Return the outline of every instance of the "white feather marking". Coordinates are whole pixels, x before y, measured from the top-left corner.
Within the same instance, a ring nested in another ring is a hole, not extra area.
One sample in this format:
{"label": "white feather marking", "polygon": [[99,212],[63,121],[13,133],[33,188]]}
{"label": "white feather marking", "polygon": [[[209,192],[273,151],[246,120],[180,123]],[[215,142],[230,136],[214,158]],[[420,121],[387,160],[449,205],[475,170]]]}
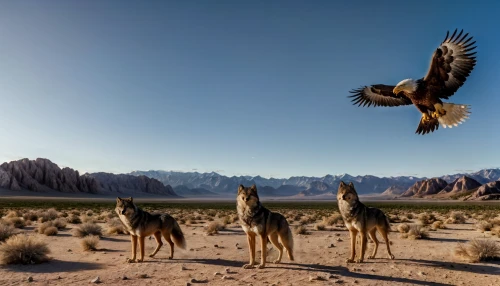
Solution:
{"label": "white feather marking", "polygon": [[470,112],[468,105],[463,105],[448,103],[443,103],[443,108],[446,112],[446,115],[442,116],[438,118],[439,123],[441,124],[443,128],[449,128],[456,127],[466,121],[469,117]]}

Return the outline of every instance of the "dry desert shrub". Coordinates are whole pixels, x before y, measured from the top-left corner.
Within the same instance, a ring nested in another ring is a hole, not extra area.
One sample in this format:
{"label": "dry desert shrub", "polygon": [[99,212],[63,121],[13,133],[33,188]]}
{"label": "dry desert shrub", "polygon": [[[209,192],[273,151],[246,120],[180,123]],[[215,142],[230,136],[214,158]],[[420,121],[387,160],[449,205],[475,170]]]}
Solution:
{"label": "dry desert shrub", "polygon": [[106,233],[109,235],[126,234],[128,234],[128,232],[125,228],[123,224],[120,220],[119,218],[114,218],[110,220],[109,220],[107,224],[107,229]]}
{"label": "dry desert shrub", "polygon": [[79,216],[74,214],[70,214],[72,215],[68,216],[67,221],[68,223],[75,224],[81,224],[82,222]]}
{"label": "dry desert shrub", "polygon": [[10,212],[9,210],[5,216],[7,218],[12,218],[21,217],[22,215],[20,211],[18,210],[10,210]]}
{"label": "dry desert shrub", "polygon": [[84,216],[81,216],[81,221],[84,223],[95,223],[97,219],[98,218],[86,215],[82,215]]}
{"label": "dry desert shrub", "polygon": [[475,225],[477,230],[482,231],[480,232],[490,231],[493,227],[493,225],[492,224],[488,222],[483,220],[484,221],[480,221]]}
{"label": "dry desert shrub", "polygon": [[326,229],[325,224],[321,223],[317,223],[314,225],[314,229],[318,231],[322,231]]}
{"label": "dry desert shrub", "polygon": [[216,234],[220,231],[225,229],[226,227],[226,226],[223,222],[217,221],[212,221],[205,226],[205,233],[208,235],[212,235]]}
{"label": "dry desert shrub", "polygon": [[308,234],[307,228],[303,225],[299,225],[294,228],[294,233],[297,234],[301,234],[305,235]]}
{"label": "dry desert shrub", "polygon": [[50,226],[48,227],[44,230],[43,234],[47,236],[53,236],[57,235],[58,231],[58,228],[54,226]]}
{"label": "dry desert shrub", "polygon": [[439,221],[435,221],[431,226],[432,231],[433,230],[442,229],[446,229],[446,227],[444,223],[443,222],[438,220]]}
{"label": "dry desert shrub", "polygon": [[412,213],[407,213],[406,216],[409,220],[412,220],[414,218],[414,214]]}
{"label": "dry desert shrub", "polygon": [[43,223],[45,222],[54,220],[59,217],[59,213],[53,208],[51,208],[44,212],[42,210],[39,214],[39,222]]}
{"label": "dry desert shrub", "polygon": [[95,250],[97,250],[97,246],[100,240],[99,236],[94,235],[90,235],[85,237],[81,240],[81,245],[84,251]]}
{"label": "dry desert shrub", "polygon": [[407,223],[403,223],[399,225],[398,224],[397,230],[401,233],[408,233],[409,229],[410,231],[410,227]]}
{"label": "dry desert shrub", "polygon": [[433,223],[436,219],[435,215],[431,213],[423,212],[425,213],[421,213],[418,217],[419,223],[422,225],[428,225]]}
{"label": "dry desert shrub", "polygon": [[62,218],[58,218],[53,221],[52,221],[54,228],[55,226],[58,230],[62,230],[66,228],[67,224],[67,223],[66,219],[61,217]]}
{"label": "dry desert shrub", "polygon": [[331,226],[341,224],[343,224],[343,220],[341,214],[337,214],[339,213],[335,214],[330,215],[332,216],[326,217],[325,217],[323,221],[326,225]]}
{"label": "dry desert shrub", "polygon": [[50,251],[46,243],[38,240],[32,236],[28,236],[24,234],[19,234],[11,237],[7,239],[4,243],[0,245],[0,257],[2,264],[36,264],[48,261],[49,259],[47,255]]}
{"label": "dry desert shrub", "polygon": [[0,223],[0,241],[4,241],[13,235],[16,234],[16,230],[15,228],[11,226],[6,224]]}
{"label": "dry desert shrub", "polygon": [[491,229],[491,234],[500,237],[500,226],[497,225],[495,226]]}
{"label": "dry desert shrub", "polygon": [[420,225],[414,224],[409,226],[409,229],[407,233],[404,233],[400,236],[403,238],[414,239],[412,240],[420,239],[424,239],[429,237],[427,229]]}
{"label": "dry desert shrub", "polygon": [[23,228],[26,226],[26,222],[20,217],[7,217],[4,222],[7,224],[16,228]]}
{"label": "dry desert shrub", "polygon": [[102,236],[102,229],[99,225],[92,223],[85,223],[83,224],[77,228],[75,228],[73,232],[73,236],[82,238],[89,235]]}
{"label": "dry desert shrub", "polygon": [[313,217],[309,216],[305,216],[300,219],[299,224],[304,225],[311,224],[309,223],[314,223],[316,221]]}
{"label": "dry desert shrub", "polygon": [[471,262],[478,262],[482,261],[495,260],[500,258],[500,247],[496,241],[492,240],[480,240],[474,239],[468,243],[468,245],[461,243],[460,242],[455,250],[455,254]]}
{"label": "dry desert shrub", "polygon": [[23,213],[23,217],[25,221],[31,221],[36,222],[38,219],[38,212],[33,211],[29,211],[24,214]]}
{"label": "dry desert shrub", "polygon": [[466,217],[464,213],[462,212],[454,211],[450,213],[450,216],[446,221],[447,224],[464,224],[466,221]]}

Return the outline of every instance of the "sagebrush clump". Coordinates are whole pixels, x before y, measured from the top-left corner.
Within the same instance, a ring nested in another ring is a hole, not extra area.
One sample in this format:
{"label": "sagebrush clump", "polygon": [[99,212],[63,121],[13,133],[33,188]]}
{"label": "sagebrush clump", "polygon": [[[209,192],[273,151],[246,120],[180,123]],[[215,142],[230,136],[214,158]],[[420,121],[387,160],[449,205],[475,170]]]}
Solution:
{"label": "sagebrush clump", "polygon": [[45,262],[49,260],[48,255],[50,251],[46,243],[39,240],[32,236],[28,236],[25,234],[17,234],[7,239],[4,243],[0,245],[0,259],[3,264],[37,264]]}

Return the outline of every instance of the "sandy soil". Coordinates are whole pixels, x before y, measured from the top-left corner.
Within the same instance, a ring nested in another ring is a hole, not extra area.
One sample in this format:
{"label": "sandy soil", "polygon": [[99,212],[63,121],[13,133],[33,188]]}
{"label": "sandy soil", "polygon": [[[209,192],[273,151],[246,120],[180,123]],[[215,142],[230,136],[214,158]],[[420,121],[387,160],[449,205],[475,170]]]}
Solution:
{"label": "sandy soil", "polygon": [[[430,239],[422,240],[410,240],[401,238],[398,232],[391,232],[390,237],[393,243],[391,247],[396,260],[386,259],[385,245],[381,243],[376,260],[367,260],[361,264],[346,264],[345,260],[349,253],[349,239],[348,232],[344,230],[334,230],[316,231],[309,225],[310,235],[294,235],[295,245],[295,262],[290,262],[285,254],[280,265],[269,263],[265,269],[243,269],[242,265],[248,261],[248,248],[245,235],[237,224],[229,225],[228,229],[217,235],[208,236],[203,233],[203,225],[193,226],[182,226],[185,233],[188,245],[186,250],[176,249],[174,260],[168,260],[169,251],[165,244],[155,258],[146,257],[144,263],[128,264],[124,262],[130,254],[130,241],[128,235],[117,235],[102,238],[98,247],[105,250],[84,252],[80,245],[80,239],[72,236],[73,224],[53,238],[36,233],[36,225],[26,227],[23,231],[31,235],[38,236],[49,244],[52,260],[48,263],[37,265],[0,266],[0,285],[21,285],[28,284],[27,280],[30,275],[34,278],[33,285],[86,285],[98,275],[103,284],[138,285],[185,285],[193,278],[205,283],[192,283],[191,285],[332,285],[340,284],[373,285],[500,285],[500,266],[499,262],[489,263],[468,263],[456,257],[453,253],[458,242],[465,242],[471,239],[488,237],[500,243],[499,239],[488,234],[481,233],[474,229],[472,223],[458,225],[448,225],[449,228],[430,232]],[[155,248],[154,239],[146,240],[147,254]],[[269,252],[268,261],[273,261],[278,253],[274,249]],[[318,276],[325,279],[310,282],[309,278]],[[371,242],[368,246],[368,252],[374,247]],[[223,280],[222,274],[231,279]],[[257,255],[260,262],[260,250]],[[148,278],[141,278],[145,273]],[[122,280],[123,275],[129,279]],[[213,274],[220,271],[221,275]]]}

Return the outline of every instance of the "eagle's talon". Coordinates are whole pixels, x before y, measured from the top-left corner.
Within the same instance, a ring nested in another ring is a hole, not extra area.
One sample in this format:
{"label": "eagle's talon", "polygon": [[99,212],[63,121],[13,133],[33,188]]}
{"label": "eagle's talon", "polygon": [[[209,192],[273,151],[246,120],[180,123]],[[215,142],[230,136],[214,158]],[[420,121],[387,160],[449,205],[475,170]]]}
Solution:
{"label": "eagle's talon", "polygon": [[426,113],[422,113],[422,119],[424,122],[428,122],[430,119],[429,115]]}

